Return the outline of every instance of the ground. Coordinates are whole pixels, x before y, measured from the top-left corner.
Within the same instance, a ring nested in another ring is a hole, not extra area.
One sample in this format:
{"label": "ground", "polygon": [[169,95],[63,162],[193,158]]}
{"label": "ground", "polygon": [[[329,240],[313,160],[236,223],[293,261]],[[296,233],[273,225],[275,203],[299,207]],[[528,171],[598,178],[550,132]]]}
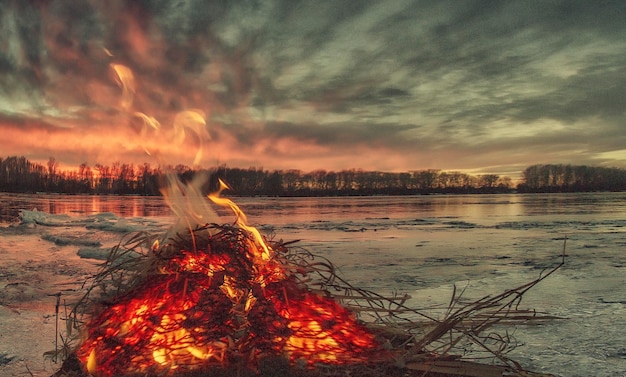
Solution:
{"label": "ground", "polygon": [[[87,277],[96,270],[96,262],[79,258],[76,254],[77,246],[60,246],[33,235],[30,228],[0,228],[0,368],[2,377],[25,376],[49,376],[58,369],[62,360],[56,363],[50,358],[45,358],[44,353],[55,349],[55,344],[63,340],[56,338],[57,320],[56,310],[58,293],[60,293],[58,323],[59,331],[63,334],[65,303],[73,302],[79,294],[78,291]],[[72,228],[58,229],[59,233],[72,234]]]}

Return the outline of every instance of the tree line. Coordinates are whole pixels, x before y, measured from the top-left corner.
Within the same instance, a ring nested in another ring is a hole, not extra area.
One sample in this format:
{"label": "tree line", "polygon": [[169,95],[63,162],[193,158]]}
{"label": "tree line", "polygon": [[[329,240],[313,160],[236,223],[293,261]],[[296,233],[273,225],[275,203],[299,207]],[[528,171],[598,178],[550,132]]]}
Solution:
{"label": "tree line", "polygon": [[[516,191],[525,192],[553,192],[610,190],[617,191],[626,189],[626,171],[622,169],[564,165],[532,165],[523,172],[522,182],[514,187],[511,178],[494,174],[472,175],[460,172],[450,172],[433,169],[395,173],[353,169],[337,171],[316,170],[309,172],[298,170],[266,170],[254,167],[245,169],[222,166],[203,172],[209,174],[211,178],[204,189],[208,192],[216,189],[218,177],[224,180],[231,188],[230,194],[245,196],[330,196],[353,195],[406,195],[440,193],[508,193]],[[74,170],[60,170],[56,160],[51,157],[45,165],[31,162],[24,157],[11,156],[0,160],[0,192],[34,193],[39,192],[77,194],[159,195],[160,180],[165,172],[173,171],[182,181],[190,181],[198,172],[184,165],[156,167],[146,163],[138,165],[116,162],[110,165],[97,164],[93,166],[84,163]]]}
{"label": "tree line", "polygon": [[337,171],[317,170],[309,172],[303,172],[299,170],[280,170],[270,171],[254,168],[243,169],[235,168],[229,168],[221,166],[211,176],[221,178],[233,188],[237,194],[246,195],[309,196],[375,195],[405,195],[435,193],[453,193],[508,192],[512,189],[511,178],[490,174],[474,176],[459,172],[447,172],[439,170],[427,170],[396,173],[373,171],[366,171],[355,169]]}
{"label": "tree line", "polygon": [[622,191],[626,190],[626,169],[610,167],[595,167],[582,165],[556,164],[538,164],[526,168],[523,173],[522,181],[517,188],[519,192],[581,192],[604,191]]}
{"label": "tree line", "polygon": [[[413,171],[404,173],[392,173],[352,169],[339,171],[316,170],[311,172],[304,172],[300,170],[276,170],[270,171],[254,167],[244,169],[221,166],[208,172],[211,177],[205,188],[207,192],[217,188],[217,178],[224,180],[232,189],[231,194],[246,196],[262,195],[273,196],[372,195],[396,195],[434,193],[507,192],[512,189],[511,178],[490,174],[474,176],[458,172],[446,172],[438,170]],[[97,164],[93,167],[83,163],[76,170],[64,171],[59,170],[55,159],[51,157],[46,165],[30,162],[24,157],[14,157],[0,158],[0,191],[30,193],[41,192],[77,194],[114,194],[159,195],[160,179],[165,171],[173,171],[184,181],[190,181],[197,171],[183,165],[152,168],[149,164],[138,165],[115,162],[111,165]]]}
{"label": "tree line", "polygon": [[158,178],[162,175],[160,168],[153,168],[148,164],[139,165],[117,163],[110,165],[97,164],[92,167],[85,163],[81,164],[77,170],[59,171],[57,162],[54,158],[50,158],[46,165],[30,162],[24,157],[11,156],[4,159],[0,158],[0,192],[33,193],[37,192],[79,194],[113,194],[160,195]]}

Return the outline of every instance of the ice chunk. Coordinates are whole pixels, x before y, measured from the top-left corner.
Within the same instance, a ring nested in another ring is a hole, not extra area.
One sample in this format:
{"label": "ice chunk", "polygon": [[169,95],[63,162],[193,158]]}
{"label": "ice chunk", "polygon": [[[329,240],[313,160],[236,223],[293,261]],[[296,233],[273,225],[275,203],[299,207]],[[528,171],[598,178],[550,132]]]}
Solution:
{"label": "ice chunk", "polygon": [[55,226],[61,226],[68,225],[72,220],[72,218],[65,214],[56,215],[52,215],[47,213],[38,211],[35,209],[31,211],[27,210],[21,210],[19,215],[21,223],[21,225],[32,225]]}
{"label": "ice chunk", "polygon": [[[108,248],[99,248],[85,247],[79,249],[77,253],[81,258],[98,260],[103,261],[107,261],[111,256],[112,250]],[[115,261],[111,262],[113,266],[117,266],[122,265],[130,261],[135,260],[142,257],[142,254],[131,250],[127,250],[120,254],[114,255]]]}
{"label": "ice chunk", "polygon": [[119,233],[126,233],[133,232],[139,230],[139,226],[135,225],[124,219],[114,218],[115,219],[94,222],[84,225],[88,229],[99,230],[112,232]]}
{"label": "ice chunk", "polygon": [[60,246],[72,245],[83,246],[100,246],[101,244],[99,241],[91,240],[80,237],[62,236],[56,236],[49,234],[43,234],[41,238],[44,240],[52,242]]}

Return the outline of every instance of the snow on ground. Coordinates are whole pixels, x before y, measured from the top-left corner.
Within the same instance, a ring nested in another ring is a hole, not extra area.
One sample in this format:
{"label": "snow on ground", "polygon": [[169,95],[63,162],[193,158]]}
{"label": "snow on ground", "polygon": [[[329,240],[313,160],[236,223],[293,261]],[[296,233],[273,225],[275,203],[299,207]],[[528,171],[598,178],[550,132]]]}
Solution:
{"label": "snow on ground", "polygon": [[[394,291],[411,294],[411,306],[420,307],[447,304],[454,285],[464,289],[468,298],[493,295],[535,279],[542,271],[559,263],[565,242],[566,265],[525,295],[522,306],[569,318],[536,326],[519,326],[512,334],[523,345],[511,355],[527,369],[570,377],[593,375],[603,377],[626,375],[626,346],[622,338],[626,330],[626,253],[626,220],[579,215],[507,218],[502,221],[449,216],[391,218],[379,215],[357,218],[332,214],[324,219],[265,219],[260,229],[286,241],[300,239],[299,245],[331,260],[339,269],[342,276],[353,285],[386,294]],[[50,376],[60,366],[43,357],[44,352],[54,349],[56,318],[55,312],[56,294],[61,293],[61,303],[70,303],[78,296],[81,283],[96,270],[103,256],[129,232],[144,230],[154,233],[165,232],[171,220],[163,218],[119,217],[111,213],[77,216],[52,215],[35,211],[22,211],[21,222],[0,225],[0,368],[2,376]]]}
{"label": "snow on ground", "polygon": [[[0,225],[0,376],[50,376],[61,365],[43,357],[44,353],[55,349],[55,341],[62,342],[55,337],[57,322],[56,310],[57,294],[61,295],[59,318],[64,317],[65,303],[71,303],[81,296],[81,284],[96,271],[99,263],[113,246],[120,242],[123,235],[130,231],[143,230],[158,232],[166,228],[167,224],[144,218],[121,218],[109,213],[83,217],[71,217],[63,215],[52,215],[35,211],[22,211],[20,223]],[[78,254],[81,250],[96,259],[81,258]],[[58,325],[61,332],[65,323],[60,319]]]}

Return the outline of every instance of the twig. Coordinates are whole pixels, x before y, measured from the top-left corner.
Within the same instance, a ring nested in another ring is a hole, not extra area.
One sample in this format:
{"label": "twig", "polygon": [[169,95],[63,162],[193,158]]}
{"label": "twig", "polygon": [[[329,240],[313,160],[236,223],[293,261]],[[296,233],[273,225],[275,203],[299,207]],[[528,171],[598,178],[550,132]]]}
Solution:
{"label": "twig", "polygon": [[[59,311],[61,292],[59,292],[54,294],[50,294],[47,296],[56,296],[55,313],[55,350],[58,350],[58,341],[59,333],[58,329],[59,315]],[[55,352],[53,359],[53,363],[57,363],[58,359],[56,354]]]}
{"label": "twig", "polygon": [[27,364],[25,363],[24,365],[27,371],[30,375],[32,377],[34,377],[33,373],[31,372]]}

